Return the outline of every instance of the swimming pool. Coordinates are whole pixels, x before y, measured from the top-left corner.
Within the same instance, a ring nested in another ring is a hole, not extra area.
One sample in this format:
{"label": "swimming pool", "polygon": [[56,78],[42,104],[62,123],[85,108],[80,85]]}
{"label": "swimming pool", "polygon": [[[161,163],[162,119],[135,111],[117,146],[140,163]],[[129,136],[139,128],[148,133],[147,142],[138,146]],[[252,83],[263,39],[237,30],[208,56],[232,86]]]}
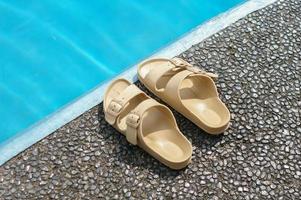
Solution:
{"label": "swimming pool", "polygon": [[150,0],[142,1],[134,1],[110,0],[84,2],[68,0],[62,1],[10,1],[0,0],[0,12],[2,20],[0,24],[0,98],[1,119],[0,128],[0,145],[22,131],[91,89],[102,82],[115,76],[138,61],[150,55],[199,24],[236,5],[244,0],[192,0],[188,1],[178,0],[154,1]]}

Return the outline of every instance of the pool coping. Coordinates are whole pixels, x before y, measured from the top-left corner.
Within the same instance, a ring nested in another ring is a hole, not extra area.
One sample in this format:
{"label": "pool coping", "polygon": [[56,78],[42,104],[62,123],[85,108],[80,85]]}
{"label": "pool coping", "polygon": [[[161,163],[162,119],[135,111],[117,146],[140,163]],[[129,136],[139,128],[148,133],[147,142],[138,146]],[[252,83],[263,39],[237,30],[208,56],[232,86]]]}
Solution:
{"label": "pool coping", "polygon": [[[110,84],[111,80],[98,85],[90,91],[58,110],[24,131],[20,133],[15,137],[6,142],[0,146],[0,166],[18,154],[45,137],[82,114],[93,107],[102,102],[104,92],[108,85]],[[171,44],[149,57],[164,57],[171,58],[185,51],[192,46],[199,43],[205,39],[230,25],[238,20],[255,11],[276,2],[276,0],[250,0],[233,8],[226,12],[220,14],[207,22],[203,23],[192,30],[175,42]],[[136,65],[135,65],[123,72],[114,78],[124,78],[134,82],[137,80],[136,71]]]}

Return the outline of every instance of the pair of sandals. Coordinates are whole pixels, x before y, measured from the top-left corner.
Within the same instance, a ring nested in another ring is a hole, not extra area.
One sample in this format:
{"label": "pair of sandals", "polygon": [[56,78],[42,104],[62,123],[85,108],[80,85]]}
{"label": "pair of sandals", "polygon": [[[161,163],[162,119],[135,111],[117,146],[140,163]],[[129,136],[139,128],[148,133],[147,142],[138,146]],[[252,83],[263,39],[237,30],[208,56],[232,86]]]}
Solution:
{"label": "pair of sandals", "polygon": [[[105,118],[107,122],[120,132],[125,135],[127,140],[133,145],[137,145],[143,149],[165,165],[173,169],[180,169],[185,167],[190,163],[192,154],[192,145],[181,132],[178,127],[172,112],[168,107],[158,102],[150,97],[136,86],[125,79],[117,79],[108,88],[105,94],[104,101],[104,106]],[[228,127],[230,119],[230,113],[224,103],[219,99],[217,90],[214,81],[217,77],[215,74],[209,73],[192,66],[192,65],[182,59],[178,58],[168,59],[161,58],[159,59],[152,59],[142,62],[138,67],[138,78],[150,91],[194,123],[202,129],[211,134],[219,134],[225,131]]]}

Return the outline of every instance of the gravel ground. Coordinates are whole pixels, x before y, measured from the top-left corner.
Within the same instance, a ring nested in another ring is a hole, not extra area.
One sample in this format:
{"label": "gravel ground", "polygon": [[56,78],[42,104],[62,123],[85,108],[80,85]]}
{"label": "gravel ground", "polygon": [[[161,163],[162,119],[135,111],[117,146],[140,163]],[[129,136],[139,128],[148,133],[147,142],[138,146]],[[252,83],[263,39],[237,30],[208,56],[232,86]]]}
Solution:
{"label": "gravel ground", "polygon": [[301,93],[300,89],[301,79],[301,0],[281,1],[249,15],[226,29],[184,52],[181,56],[196,65],[218,73],[220,77],[217,83],[221,97],[232,113],[231,127],[221,136],[214,137],[205,133],[179,114],[174,111],[179,127],[193,144],[193,154],[192,163],[184,170],[174,171],[162,165],[138,147],[130,145],[125,138],[106,123],[103,116],[102,105],[97,106],[63,127],[6,163],[0,169],[0,199],[7,199],[301,199],[301,126],[300,121]]}

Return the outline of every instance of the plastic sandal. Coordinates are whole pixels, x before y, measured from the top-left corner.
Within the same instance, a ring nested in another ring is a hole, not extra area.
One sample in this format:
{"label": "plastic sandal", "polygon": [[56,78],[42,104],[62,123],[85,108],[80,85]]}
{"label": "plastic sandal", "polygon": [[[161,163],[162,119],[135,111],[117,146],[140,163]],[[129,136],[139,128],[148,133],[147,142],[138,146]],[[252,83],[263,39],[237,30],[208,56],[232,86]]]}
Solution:
{"label": "plastic sandal", "polygon": [[218,77],[215,74],[206,72],[198,68],[179,58],[168,59],[162,58],[152,59],[142,62],[138,67],[138,78],[149,90],[202,129],[211,134],[219,134],[225,131],[228,127],[230,119],[230,113],[224,103],[219,99],[217,90],[214,81]]}
{"label": "plastic sandal", "polygon": [[104,108],[105,118],[107,122],[124,135],[129,142],[134,145],[137,145],[143,149],[165,165],[173,169],[180,169],[186,167],[190,162],[192,154],[192,148],[191,144],[181,132],[178,128],[174,117],[169,108],[152,99],[148,96],[136,86],[124,79],[118,79],[109,86],[105,94],[104,101]]}

